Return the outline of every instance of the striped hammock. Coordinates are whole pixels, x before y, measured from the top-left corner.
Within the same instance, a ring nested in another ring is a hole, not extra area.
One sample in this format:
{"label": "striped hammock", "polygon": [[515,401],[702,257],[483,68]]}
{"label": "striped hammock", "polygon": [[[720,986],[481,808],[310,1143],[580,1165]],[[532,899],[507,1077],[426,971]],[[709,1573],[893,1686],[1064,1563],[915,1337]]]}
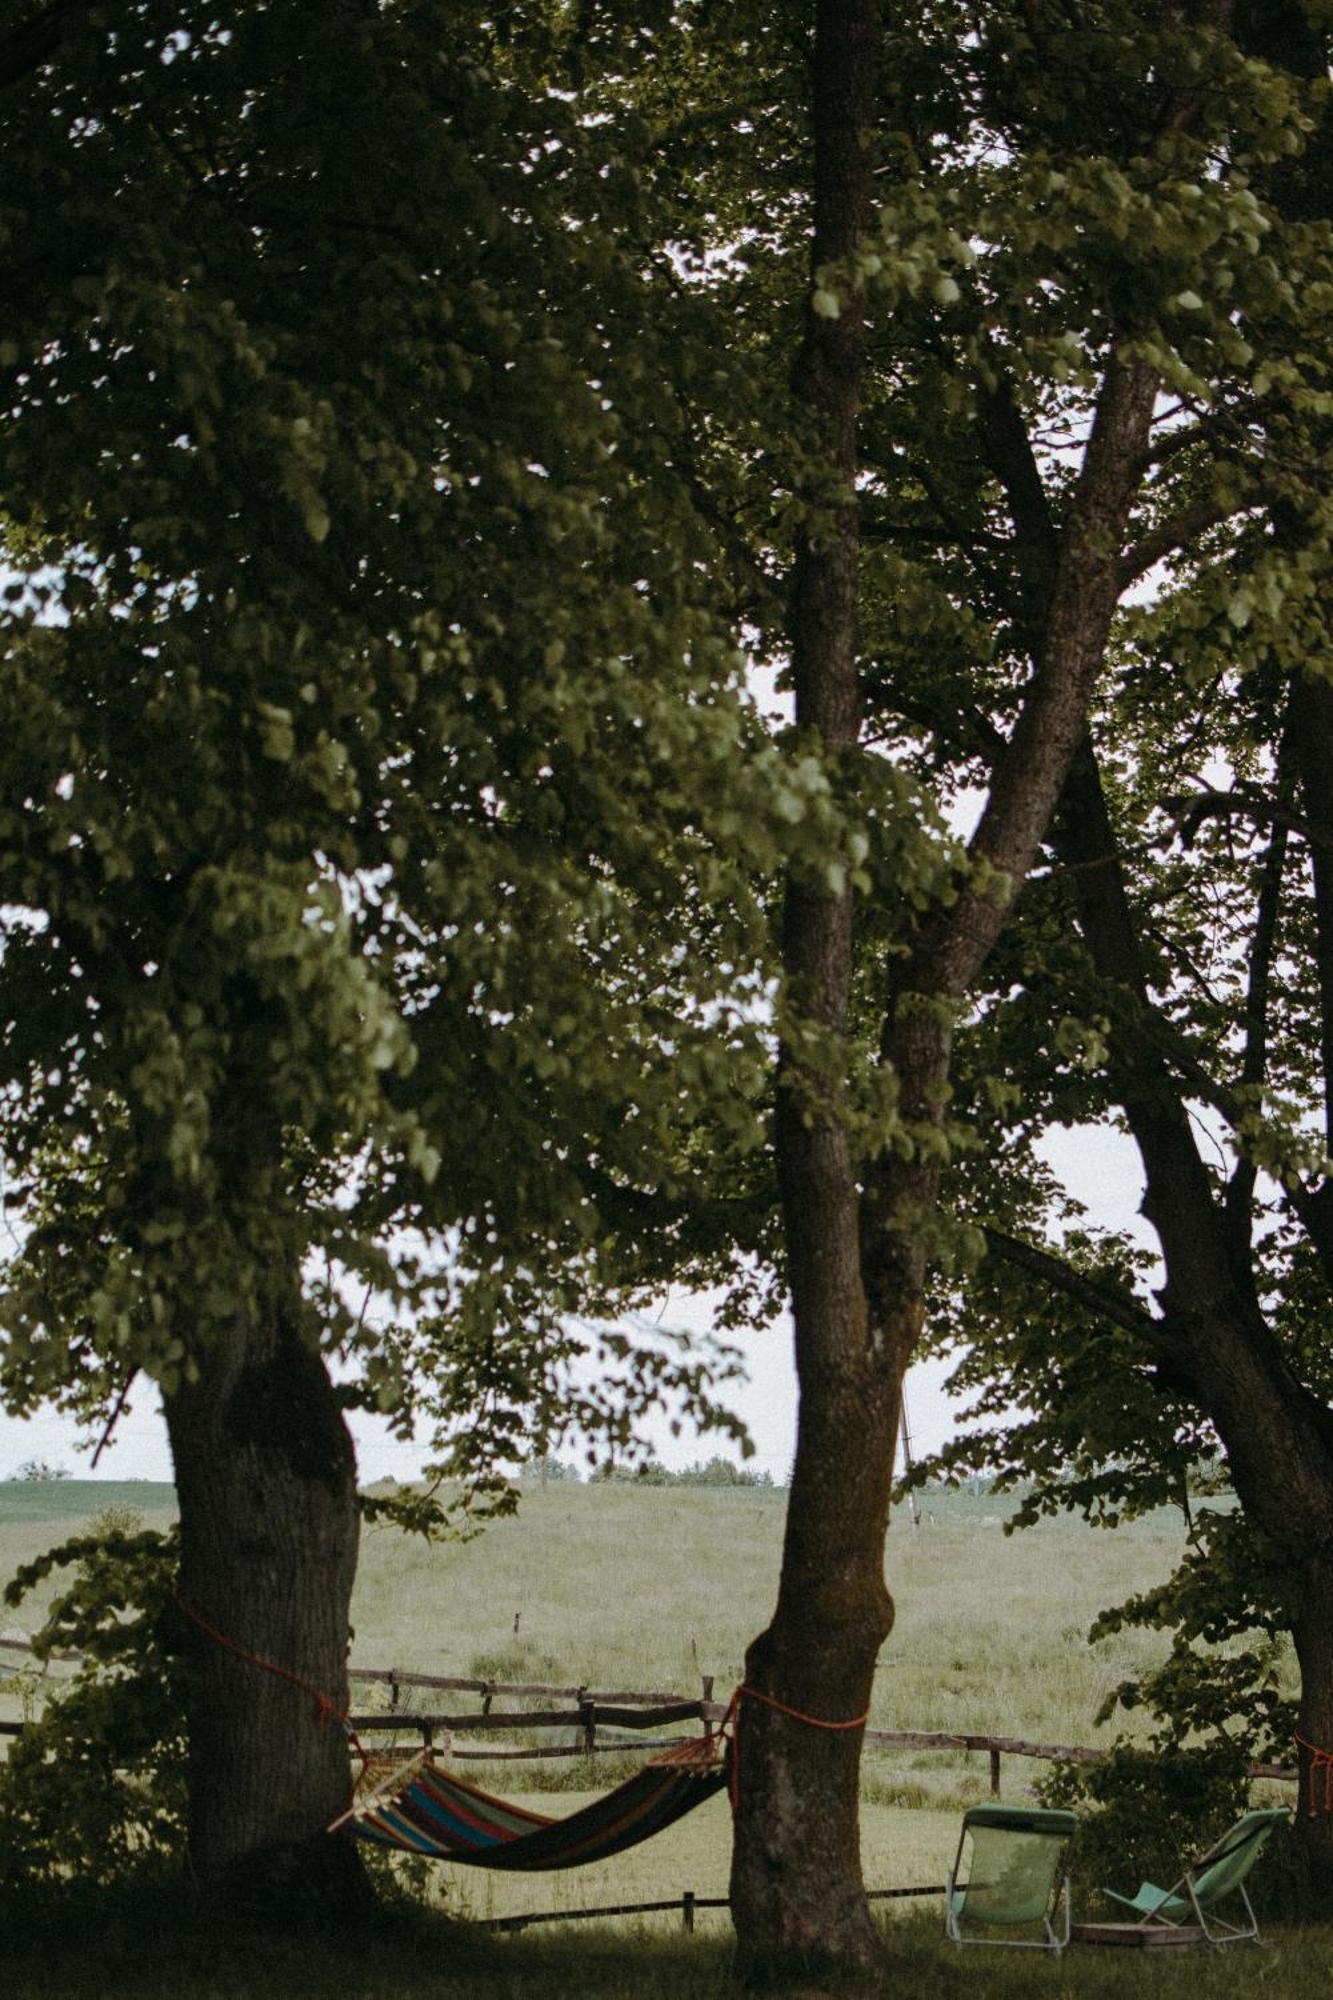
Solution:
{"label": "striped hammock", "polygon": [[622,1785],[565,1818],[555,1820],[494,1797],[470,1785],[422,1753],[376,1782],[371,1777],[341,1822],[365,1840],[426,1856],[504,1870],[555,1870],[603,1859],[648,1839],[720,1790],[727,1780],[719,1739],[705,1738],[679,1745],[653,1759]]}

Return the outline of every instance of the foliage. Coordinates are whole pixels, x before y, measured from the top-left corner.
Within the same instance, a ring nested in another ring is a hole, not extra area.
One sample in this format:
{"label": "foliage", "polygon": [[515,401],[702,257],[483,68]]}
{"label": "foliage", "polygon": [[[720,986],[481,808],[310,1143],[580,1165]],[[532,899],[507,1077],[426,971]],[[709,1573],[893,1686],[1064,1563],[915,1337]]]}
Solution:
{"label": "foliage", "polygon": [[1116,1708],[1142,1708],[1166,1725],[1175,1741],[1195,1736],[1226,1741],[1252,1761],[1289,1762],[1297,1707],[1280,1689],[1280,1670],[1287,1651],[1278,1635],[1291,1627],[1299,1578],[1240,1511],[1209,1509],[1194,1517],[1189,1550],[1166,1583],[1099,1615],[1089,1635],[1094,1641],[1129,1628],[1168,1630],[1172,1636],[1169,1657],[1144,1675],[1119,1685],[1107,1698],[1098,1720],[1103,1720]]}
{"label": "foliage", "polygon": [[578,1467],[566,1461],[550,1455],[544,1455],[527,1461],[522,1468],[522,1478],[526,1481],[535,1482],[543,1486],[553,1483],[566,1482],[580,1482],[582,1477]]}
{"label": "foliage", "polygon": [[771,1475],[762,1470],[755,1470],[716,1455],[705,1461],[696,1461],[676,1474],[676,1483],[688,1486],[746,1487],[767,1487],[773,1484]]}
{"label": "foliage", "polygon": [[[847,833],[818,757],[781,758],[743,694],[735,625],[754,583],[707,517],[759,406],[747,360],[718,332],[724,288],[683,284],[668,251],[678,218],[643,110],[608,80],[647,60],[647,42],[594,8],[578,26],[542,4],[492,17],[452,6],[283,10],[126,3],[60,13],[52,44],[7,95],[0,228],[26,246],[0,356],[6,415],[2,732],[11,813],[1,827],[3,1140],[23,1247],[9,1263],[3,1304],[7,1401],[101,1411],[139,1369],[170,1391],[276,1266],[306,1274],[306,1339],[351,1360],[355,1397],[399,1422],[437,1425],[447,1465],[495,1494],[498,1465],[559,1441],[569,1405],[615,1444],[649,1395],[716,1416],[705,1359],[588,1331],[676,1270],[744,1285],[738,1248],[772,1244],[764,1139],[768,915],[753,888],[791,850],[808,869],[847,868]],[[735,421],[725,451],[710,443],[722,407]]]}
{"label": "foliage", "polygon": [[71,1476],[67,1468],[55,1465],[45,1460],[33,1458],[24,1462],[12,1476],[15,1480],[42,1483],[65,1479]]}
{"label": "foliage", "polygon": [[59,1571],[72,1571],[32,1642],[40,1660],[67,1649],[84,1655],[69,1683],[51,1696],[15,1740],[0,1770],[0,1891],[10,1894],[31,1888],[64,1890],[72,1883],[102,1887],[179,1864],[184,1834],[185,1785],[184,1680],[171,1597],[177,1566],[176,1533],[141,1532],[125,1509],[20,1568],[4,1593],[9,1606]]}
{"label": "foliage", "polygon": [[[998,10],[994,39],[938,47],[933,88],[975,91],[997,140],[983,167],[930,126],[946,194],[907,175],[889,205],[880,276],[906,304],[889,329],[900,340],[913,309],[938,333],[894,391],[931,441],[951,400],[961,415],[932,462],[918,445],[915,483],[884,481],[882,527],[897,573],[952,641],[950,679],[889,638],[881,698],[901,749],[955,798],[995,768],[1043,585],[1031,551],[1067,515],[1070,459],[1104,334],[1123,317],[1171,391],[1159,405],[1122,609],[1083,761],[956,1042],[950,1197],[981,1268],[938,1278],[932,1326],[979,1423],[944,1454],[950,1472],[983,1469],[1022,1494],[1018,1524],[1071,1507],[1111,1527],[1167,1503],[1192,1522],[1195,1545],[1176,1575],[1095,1629],[1173,1629],[1171,1659],[1121,1692],[1182,1730],[1217,1730],[1289,1760],[1292,1711],[1275,1678],[1289,1651],[1270,1637],[1322,1599],[1312,1574],[1329,1485],[1330,922],[1327,876],[1328,355],[1314,324],[1333,271],[1333,186],[1325,9],[1236,9],[1233,35],[1210,37],[1180,11],[1118,6],[1071,24],[1066,9]],[[1090,1219],[1051,1164],[1057,1129],[1137,1138],[1154,1248],[1134,1224]],[[988,353],[1025,418],[1046,497],[1012,533],[992,488],[1000,430],[977,436],[978,383],[952,380],[954,358]],[[1188,73],[1211,80],[1196,116],[1171,122],[1149,100]],[[1197,1506],[1237,1477],[1249,1519]],[[1265,1399],[1226,1392],[1244,1367],[1275,1385]],[[1316,1713],[1327,1699],[1327,1667],[1303,1647]]]}

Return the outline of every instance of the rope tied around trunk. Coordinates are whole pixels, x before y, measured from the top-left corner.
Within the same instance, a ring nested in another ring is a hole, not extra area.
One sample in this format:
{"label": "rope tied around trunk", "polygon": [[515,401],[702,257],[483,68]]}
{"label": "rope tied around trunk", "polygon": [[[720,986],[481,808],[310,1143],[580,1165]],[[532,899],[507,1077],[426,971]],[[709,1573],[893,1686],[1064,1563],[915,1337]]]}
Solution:
{"label": "rope tied around trunk", "polygon": [[[1308,1772],[1308,1813],[1310,1817],[1333,1814],[1333,1750],[1321,1747],[1307,1740],[1297,1732],[1294,1737],[1298,1745],[1310,1753],[1310,1762]],[[1319,1798],[1320,1788],[1319,1779],[1322,1772],[1322,1805]]]}
{"label": "rope tied around trunk", "polygon": [[248,1664],[285,1681],[310,1696],[316,1705],[321,1733],[335,1722],[348,1738],[357,1756],[366,1762],[366,1752],[351,1725],[349,1712],[312,1681],[283,1665],[245,1647],[208,1622],[177,1590],[172,1590],[172,1597],[179,1610],[204,1634],[222,1648]]}
{"label": "rope tied around trunk", "polygon": [[740,1706],[743,1699],[755,1701],[793,1720],[817,1729],[839,1732],[863,1728],[869,1719],[869,1708],[857,1718],[846,1720],[831,1720],[806,1713],[746,1684],[740,1684],[734,1691],[719,1733],[731,1732],[731,1748],[729,1792],[734,1815],[739,1806],[739,1728]]}

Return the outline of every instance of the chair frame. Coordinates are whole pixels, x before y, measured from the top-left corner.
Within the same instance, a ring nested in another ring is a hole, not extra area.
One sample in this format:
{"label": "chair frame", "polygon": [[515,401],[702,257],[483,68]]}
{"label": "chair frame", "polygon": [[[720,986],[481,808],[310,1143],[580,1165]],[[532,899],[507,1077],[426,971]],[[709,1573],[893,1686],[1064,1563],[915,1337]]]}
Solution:
{"label": "chair frame", "polygon": [[[959,1946],[969,1945],[1062,1952],[1071,1940],[1071,1902],[1068,1875],[1068,1856],[1075,1829],[1070,1830],[1059,1869],[1054,1877],[1051,1896],[1040,1920],[1044,1934],[1041,1938],[1022,1939],[963,1934],[955,1901],[958,1873],[969,1832],[969,1814],[965,1812],[954,1861],[947,1874],[945,1892],[945,1935],[948,1940]],[[1052,1920],[1053,1916],[1063,1917],[1059,1932]],[[968,1883],[961,1892],[965,1899]]]}
{"label": "chair frame", "polygon": [[[1204,1854],[1194,1861],[1170,1888],[1161,1892],[1158,1906],[1139,1915],[1138,1928],[1147,1929],[1157,1926],[1173,1929],[1186,1928],[1185,1918],[1163,1914],[1166,1905],[1187,1896],[1197,1925],[1210,1945],[1220,1949],[1239,1942],[1252,1942],[1264,1949],[1256,1916],[1243,1877],[1218,1897],[1219,1902],[1239,1894],[1248,1922],[1243,1927],[1213,1913],[1212,1925],[1196,1890],[1196,1879],[1242,1844],[1258,1843],[1251,1867],[1277,1824],[1276,1814],[1265,1823],[1255,1824],[1241,1842],[1233,1839],[1236,1829],[1232,1828]],[[1107,1889],[1102,1892],[1113,1900],[1133,1909],[1138,1907],[1137,1901]],[[1152,1885],[1144,1884],[1138,1893]]]}

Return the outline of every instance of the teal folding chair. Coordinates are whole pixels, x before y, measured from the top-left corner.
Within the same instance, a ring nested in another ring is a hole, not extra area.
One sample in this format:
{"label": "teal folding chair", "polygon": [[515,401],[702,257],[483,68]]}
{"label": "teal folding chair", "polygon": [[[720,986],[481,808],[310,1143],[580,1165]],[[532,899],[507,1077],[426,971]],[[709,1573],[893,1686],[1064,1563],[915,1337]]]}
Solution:
{"label": "teal folding chair", "polygon": [[[957,1945],[986,1943],[1060,1952],[1070,1940],[1070,1911],[1067,1869],[1069,1850],[1079,1822],[1071,1811],[984,1805],[971,1808],[964,1814],[958,1849],[945,1891],[945,1933]],[[1029,1929],[1039,1927],[1036,1937],[1001,1937],[996,1932]],[[964,1849],[968,1849],[966,1874],[963,1869]]]}
{"label": "teal folding chair", "polygon": [[[1212,1847],[1191,1864],[1169,1890],[1145,1881],[1133,1897],[1126,1897],[1108,1889],[1103,1891],[1111,1900],[1137,1912],[1142,1926],[1164,1925],[1175,1928],[1196,1923],[1210,1943],[1218,1947],[1242,1941],[1261,1943],[1256,1917],[1244,1883],[1276,1826],[1291,1820],[1290,1806],[1249,1811]],[[1246,1923],[1234,1923],[1217,1915],[1217,1904],[1238,1895],[1245,1910]]]}

